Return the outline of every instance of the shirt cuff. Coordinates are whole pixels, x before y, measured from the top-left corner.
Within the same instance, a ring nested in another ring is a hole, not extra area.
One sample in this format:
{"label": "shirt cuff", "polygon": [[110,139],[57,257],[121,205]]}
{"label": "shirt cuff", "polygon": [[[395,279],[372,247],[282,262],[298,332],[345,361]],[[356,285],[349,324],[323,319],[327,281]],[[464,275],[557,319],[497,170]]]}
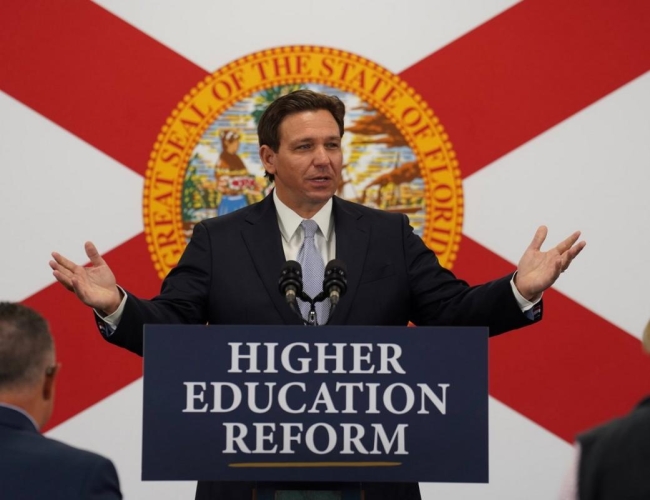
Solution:
{"label": "shirt cuff", "polygon": [[117,285],[122,295],[122,300],[116,311],[109,315],[104,316],[103,313],[95,309],[93,309],[97,317],[106,327],[105,329],[101,329],[105,337],[111,336],[115,331],[119,325],[125,306],[127,298],[127,294],[121,286]]}
{"label": "shirt cuff", "polygon": [[515,277],[517,273],[515,272],[511,278],[510,283],[513,293],[522,312],[525,312],[533,308],[533,307],[541,301],[541,296],[536,300],[532,302],[523,297],[517,288],[514,282]]}
{"label": "shirt cuff", "polygon": [[541,306],[535,307],[541,302],[542,296],[541,296],[536,300],[531,302],[521,295],[516,286],[514,282],[516,271],[512,277],[510,281],[510,285],[518,305],[520,309],[525,316],[532,321],[538,320],[541,315]]}

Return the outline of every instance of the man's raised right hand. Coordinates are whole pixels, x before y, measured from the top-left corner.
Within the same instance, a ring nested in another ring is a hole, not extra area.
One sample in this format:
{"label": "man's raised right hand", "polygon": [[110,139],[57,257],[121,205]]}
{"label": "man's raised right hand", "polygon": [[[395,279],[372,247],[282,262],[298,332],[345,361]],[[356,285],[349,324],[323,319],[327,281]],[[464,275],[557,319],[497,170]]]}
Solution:
{"label": "man's raised right hand", "polygon": [[66,288],[76,294],[83,303],[107,315],[111,314],[117,310],[122,300],[122,294],[117,286],[114,274],[101,256],[92,242],[86,242],[84,247],[91,264],[87,267],[78,265],[56,252],[52,253],[53,260],[48,263],[53,270],[54,277]]}

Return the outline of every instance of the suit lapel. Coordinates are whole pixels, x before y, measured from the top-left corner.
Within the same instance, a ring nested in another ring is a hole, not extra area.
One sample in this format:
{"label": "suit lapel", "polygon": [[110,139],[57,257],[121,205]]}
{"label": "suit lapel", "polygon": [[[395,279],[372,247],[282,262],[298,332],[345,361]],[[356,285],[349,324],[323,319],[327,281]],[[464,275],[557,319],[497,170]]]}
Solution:
{"label": "suit lapel", "polygon": [[278,282],[281,268],[285,260],[280,231],[278,225],[277,216],[271,193],[264,200],[257,204],[256,209],[249,214],[246,219],[247,226],[242,230],[242,235],[257,272],[261,279],[276,309],[286,324],[301,324],[299,318],[290,310],[278,288]]}
{"label": "suit lapel", "polygon": [[347,266],[347,282],[348,288],[346,293],[340,300],[330,319],[330,324],[344,325],[358,289],[367,252],[370,235],[370,227],[364,220],[360,211],[351,203],[334,196],[333,201],[334,220],[336,235],[336,258],[342,260]]}

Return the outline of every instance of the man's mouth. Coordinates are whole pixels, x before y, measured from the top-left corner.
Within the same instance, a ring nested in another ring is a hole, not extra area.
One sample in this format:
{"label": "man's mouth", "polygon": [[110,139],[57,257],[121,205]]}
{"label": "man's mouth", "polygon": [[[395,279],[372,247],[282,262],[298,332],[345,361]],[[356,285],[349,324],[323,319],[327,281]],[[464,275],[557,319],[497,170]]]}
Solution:
{"label": "man's mouth", "polygon": [[309,181],[314,182],[323,182],[321,183],[327,182],[331,180],[331,178],[327,176],[317,176],[319,177],[314,177],[309,179]]}

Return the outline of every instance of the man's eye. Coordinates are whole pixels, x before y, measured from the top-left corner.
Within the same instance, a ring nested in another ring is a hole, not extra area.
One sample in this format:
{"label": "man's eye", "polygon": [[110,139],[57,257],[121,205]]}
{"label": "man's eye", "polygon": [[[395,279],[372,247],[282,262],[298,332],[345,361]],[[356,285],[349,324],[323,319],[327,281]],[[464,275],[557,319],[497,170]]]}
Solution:
{"label": "man's eye", "polygon": [[338,143],[328,143],[326,146],[331,149],[336,149],[340,148],[340,144]]}

